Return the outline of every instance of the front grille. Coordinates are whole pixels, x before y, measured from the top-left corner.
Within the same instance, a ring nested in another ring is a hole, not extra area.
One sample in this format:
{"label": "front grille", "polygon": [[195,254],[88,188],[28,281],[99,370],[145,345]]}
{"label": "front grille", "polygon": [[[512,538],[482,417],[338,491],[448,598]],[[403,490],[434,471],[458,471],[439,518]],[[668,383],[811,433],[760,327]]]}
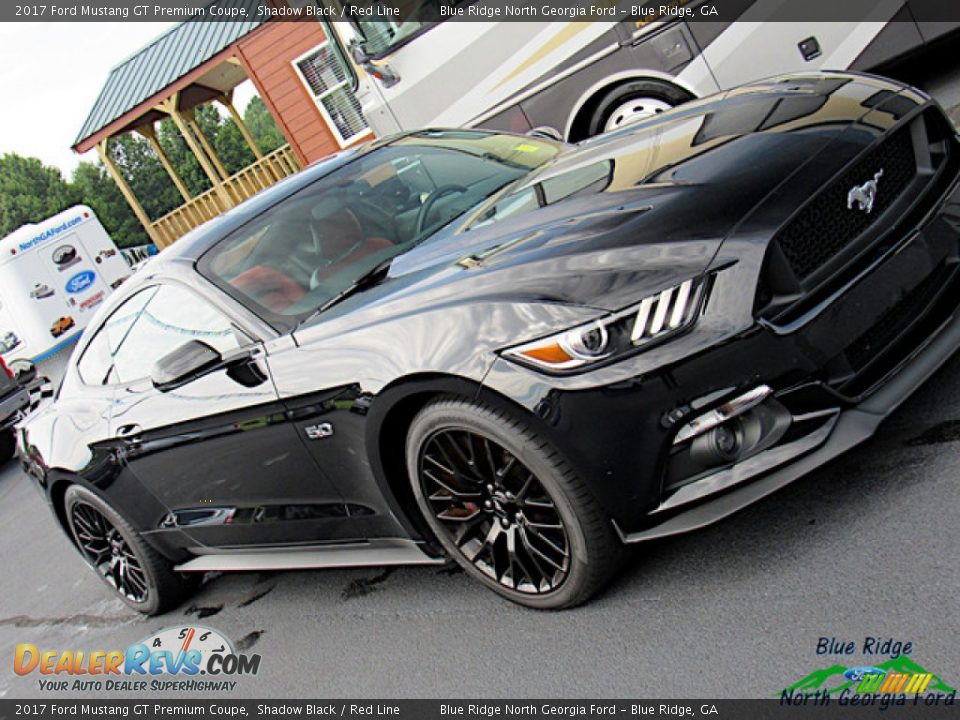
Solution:
{"label": "front grille", "polygon": [[[774,236],[769,245],[755,299],[755,310],[759,316],[781,327],[797,321],[836,292],[850,283],[910,238],[960,175],[960,149],[957,145],[956,132],[940,110],[928,107],[878,142],[803,206]],[[872,213],[860,211],[854,197],[853,209],[848,209],[848,193],[874,177],[882,169]]]}
{"label": "front grille", "polygon": [[[802,281],[827,264],[866,231],[904,192],[917,174],[917,166],[909,126],[905,126],[883,141],[816,196],[778,233],[775,239],[797,280]],[[853,209],[848,208],[848,194],[852,188],[873,179],[882,170],[877,182],[879,190],[872,210],[869,214],[854,205]]]}

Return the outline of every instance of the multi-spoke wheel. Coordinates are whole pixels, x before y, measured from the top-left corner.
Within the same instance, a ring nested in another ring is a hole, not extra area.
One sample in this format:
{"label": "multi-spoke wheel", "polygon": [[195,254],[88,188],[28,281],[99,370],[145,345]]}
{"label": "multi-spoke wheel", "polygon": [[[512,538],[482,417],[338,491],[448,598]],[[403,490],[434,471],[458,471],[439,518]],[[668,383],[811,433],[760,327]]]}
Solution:
{"label": "multi-spoke wheel", "polygon": [[145,574],[139,559],[118,530],[98,509],[87,503],[81,501],[74,504],[71,510],[71,521],[80,550],[88,562],[114,590],[124,597],[136,603],[143,603],[148,597],[148,587]]}
{"label": "multi-spoke wheel", "polygon": [[543,608],[569,607],[585,600],[607,578],[621,552],[607,518],[580,480],[554,450],[521,424],[502,413],[480,405],[452,399],[433,402],[416,416],[407,439],[408,465],[418,503],[440,543],[465,569],[497,592],[521,604]]}
{"label": "multi-spoke wheel", "polygon": [[155,614],[175,605],[197,584],[200,578],[188,578],[173,571],[169,563],[147,544],[124,518],[101,498],[82,486],[74,485],[67,490],[64,500],[69,529],[82,556],[105,584],[130,606],[145,614]]}
{"label": "multi-spoke wheel", "polygon": [[434,516],[444,527],[452,541],[471,562],[486,575],[507,587],[523,593],[543,593],[552,591],[562,584],[568,574],[570,559],[567,533],[554,501],[534,474],[514,455],[493,440],[470,430],[450,428],[438,431],[428,439],[420,455],[420,478],[423,492]]}

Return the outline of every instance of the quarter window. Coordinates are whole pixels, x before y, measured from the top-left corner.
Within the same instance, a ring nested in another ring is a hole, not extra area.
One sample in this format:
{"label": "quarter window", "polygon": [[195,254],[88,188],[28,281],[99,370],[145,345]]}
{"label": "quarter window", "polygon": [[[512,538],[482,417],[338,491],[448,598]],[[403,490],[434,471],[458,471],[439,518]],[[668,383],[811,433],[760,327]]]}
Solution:
{"label": "quarter window", "polygon": [[249,343],[249,338],[235,327],[225,315],[189,290],[177,285],[162,285],[140,292],[117,310],[98,332],[88,346],[78,366],[81,377],[88,384],[128,383],[148,377],[157,360],[192,339],[202,340],[222,353],[227,353]]}
{"label": "quarter window", "polygon": [[78,364],[78,371],[83,382],[89,385],[100,385],[117,381],[111,377],[113,366],[113,356],[119,349],[124,339],[140,316],[149,301],[157,291],[158,287],[151,287],[136,294],[126,301],[107,319],[88,344]]}

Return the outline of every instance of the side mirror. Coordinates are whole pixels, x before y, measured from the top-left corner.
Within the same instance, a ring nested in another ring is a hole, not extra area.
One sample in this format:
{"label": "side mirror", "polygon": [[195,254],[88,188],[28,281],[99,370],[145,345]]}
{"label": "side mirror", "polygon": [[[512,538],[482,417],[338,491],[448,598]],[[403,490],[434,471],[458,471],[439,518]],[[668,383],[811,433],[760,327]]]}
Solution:
{"label": "side mirror", "polygon": [[23,387],[33,382],[37,377],[37,370],[34,364],[27,360],[22,359],[11,362],[9,367],[17,383]]}
{"label": "side mirror", "polygon": [[373,63],[373,57],[366,48],[365,44],[353,40],[349,46],[351,56],[356,64],[361,67],[372,77],[376,78],[386,88],[396,85],[401,79],[399,74],[391,68],[389,64],[385,62]]}
{"label": "side mirror", "polygon": [[223,358],[218,351],[206,343],[199,340],[190,340],[159,359],[152,368],[151,377],[154,387],[163,392],[178,388],[210,372],[223,366]]}
{"label": "side mirror", "polygon": [[348,48],[352,58],[356,64],[363,66],[373,58],[368,52],[364,44],[356,40],[350,41],[350,43]]}

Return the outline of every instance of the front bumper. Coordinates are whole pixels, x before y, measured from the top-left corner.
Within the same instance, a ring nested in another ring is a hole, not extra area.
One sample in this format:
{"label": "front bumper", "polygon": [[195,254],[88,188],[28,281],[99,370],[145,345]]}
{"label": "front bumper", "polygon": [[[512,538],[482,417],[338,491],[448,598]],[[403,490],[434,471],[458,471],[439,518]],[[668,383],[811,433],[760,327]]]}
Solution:
{"label": "front bumper", "polygon": [[22,417],[25,410],[29,407],[30,401],[30,396],[28,391],[24,388],[20,388],[0,399],[0,430],[5,430],[16,424]]}
{"label": "front bumper", "polygon": [[[756,286],[760,267],[749,247],[728,242],[715,265],[733,265],[718,272],[705,313],[692,333],[634,358],[575,377],[549,378],[499,358],[484,383],[488,403],[505,397],[528,410],[530,423],[564,453],[609,513],[624,542],[632,543],[685,532],[713,523],[766,496],[870,437],[882,421],[960,347],[960,188],[954,183],[926,218],[883,256],[833,293],[826,301],[786,326],[753,319],[753,298],[742,288]],[[776,401],[790,413],[796,430],[776,444],[731,465],[690,477],[687,483],[670,474],[677,451],[673,441],[680,427],[711,407],[761,384],[774,388]]]}
{"label": "front bumper", "polygon": [[[926,347],[880,389],[858,405],[827,417],[821,430],[808,436],[815,446],[799,445],[793,456],[776,456],[776,447],[746,461],[754,463],[759,479],[743,478],[744,482],[702,504],[675,514],[666,521],[643,530],[625,533],[618,527],[624,543],[636,543],[683,533],[710,525],[767,496],[817,468],[872,436],[884,419],[888,416],[937,370],[960,346],[960,314],[956,314]],[[778,468],[765,473],[763,465],[766,461]]]}

